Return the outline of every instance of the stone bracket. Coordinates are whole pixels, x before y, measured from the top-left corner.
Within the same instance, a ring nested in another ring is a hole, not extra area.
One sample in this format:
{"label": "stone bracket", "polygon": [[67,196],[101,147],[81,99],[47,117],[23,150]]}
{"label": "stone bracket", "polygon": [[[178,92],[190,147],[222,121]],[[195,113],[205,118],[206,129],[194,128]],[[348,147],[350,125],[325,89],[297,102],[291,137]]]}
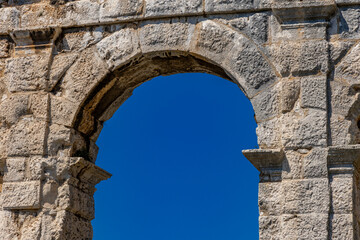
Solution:
{"label": "stone bracket", "polygon": [[260,181],[265,182],[269,181],[273,182],[277,181],[281,181],[282,165],[285,155],[283,149],[254,149],[250,150],[243,150],[242,152],[247,159],[260,171]]}
{"label": "stone bracket", "polygon": [[342,174],[351,173],[351,175],[354,171],[360,167],[360,145],[350,145],[348,146],[337,146],[329,147],[328,156],[328,165],[329,173],[332,174]]}
{"label": "stone bracket", "polygon": [[336,10],[336,6],[335,1],[329,0],[320,1],[302,0],[289,1],[283,0],[274,0],[272,5],[272,9],[275,16],[279,19],[281,23],[294,21],[298,22],[302,22],[310,20],[323,19],[329,19],[333,15]]}

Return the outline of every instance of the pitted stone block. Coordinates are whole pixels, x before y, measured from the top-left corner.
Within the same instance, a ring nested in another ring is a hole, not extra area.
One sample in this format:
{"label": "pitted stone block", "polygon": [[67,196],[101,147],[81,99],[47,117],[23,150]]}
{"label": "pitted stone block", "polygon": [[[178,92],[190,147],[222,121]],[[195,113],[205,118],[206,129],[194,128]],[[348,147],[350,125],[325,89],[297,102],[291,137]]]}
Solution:
{"label": "pitted stone block", "polygon": [[14,182],[12,183],[6,182],[3,184],[2,199],[2,205],[4,209],[24,210],[27,209],[40,209],[40,181],[31,181],[29,182]]}

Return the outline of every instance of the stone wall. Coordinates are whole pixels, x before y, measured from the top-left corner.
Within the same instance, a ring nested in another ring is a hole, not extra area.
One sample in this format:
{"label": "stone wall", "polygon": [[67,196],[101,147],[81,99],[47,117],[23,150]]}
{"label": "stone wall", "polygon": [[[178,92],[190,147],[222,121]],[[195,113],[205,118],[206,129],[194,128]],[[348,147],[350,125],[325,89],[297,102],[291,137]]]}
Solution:
{"label": "stone wall", "polygon": [[252,103],[256,115],[258,143],[261,149],[247,150],[243,153],[260,172],[259,195],[259,227],[260,239],[359,239],[359,206],[360,110],[359,106],[360,72],[360,2],[356,0],[226,0],[77,0],[0,0],[0,239],[92,239],[92,228],[90,222],[94,217],[94,186],[112,175],[94,165],[98,149],[95,143],[103,125],[140,84],[157,76],[186,72],[207,72],[236,83]]}

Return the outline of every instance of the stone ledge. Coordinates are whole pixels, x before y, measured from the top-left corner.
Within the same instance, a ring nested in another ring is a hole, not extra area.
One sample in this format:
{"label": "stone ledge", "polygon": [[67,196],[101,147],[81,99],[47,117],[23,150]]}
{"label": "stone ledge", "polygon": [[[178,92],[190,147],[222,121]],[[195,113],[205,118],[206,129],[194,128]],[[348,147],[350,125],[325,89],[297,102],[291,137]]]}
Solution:
{"label": "stone ledge", "polygon": [[338,173],[338,174],[345,173],[352,173],[356,170],[354,169],[359,169],[360,165],[360,145],[350,145],[346,146],[335,146],[329,147],[328,156],[328,163],[329,173],[335,174]]}

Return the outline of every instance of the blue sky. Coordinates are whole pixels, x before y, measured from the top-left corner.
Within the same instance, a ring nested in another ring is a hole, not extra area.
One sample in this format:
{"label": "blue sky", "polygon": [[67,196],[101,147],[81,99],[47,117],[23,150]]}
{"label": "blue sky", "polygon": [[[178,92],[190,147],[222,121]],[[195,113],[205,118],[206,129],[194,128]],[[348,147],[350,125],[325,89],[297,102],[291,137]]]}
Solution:
{"label": "blue sky", "polygon": [[258,239],[258,207],[257,203],[258,183],[258,172],[241,154],[242,149],[252,149],[257,147],[254,114],[251,104],[236,84],[212,75],[197,73],[158,77],[143,84],[135,90],[133,95],[122,105],[110,120],[106,122],[97,143],[100,148],[96,164],[113,174],[112,178],[99,184],[95,196],[96,219],[92,221],[95,240],[108,239],[135,240],[221,240]]}

